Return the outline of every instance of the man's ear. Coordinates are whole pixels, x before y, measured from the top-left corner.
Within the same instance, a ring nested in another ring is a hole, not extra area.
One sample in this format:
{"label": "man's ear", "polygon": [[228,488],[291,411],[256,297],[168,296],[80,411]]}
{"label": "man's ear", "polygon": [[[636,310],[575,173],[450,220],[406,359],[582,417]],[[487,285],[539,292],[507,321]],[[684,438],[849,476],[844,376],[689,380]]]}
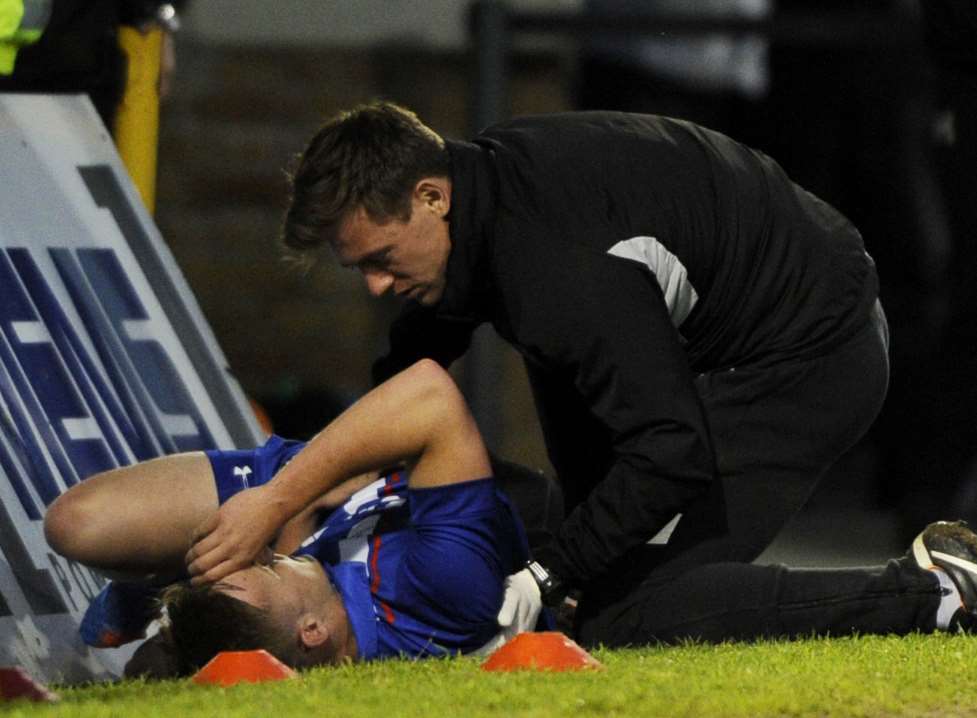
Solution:
{"label": "man's ear", "polygon": [[446,217],[450,209],[452,184],[450,178],[433,176],[422,178],[415,186],[414,195],[415,199],[425,206],[428,207],[442,218]]}
{"label": "man's ear", "polygon": [[299,620],[299,637],[302,644],[305,649],[314,649],[324,645],[328,640],[330,636],[330,632],[326,622],[310,613],[302,616]]}

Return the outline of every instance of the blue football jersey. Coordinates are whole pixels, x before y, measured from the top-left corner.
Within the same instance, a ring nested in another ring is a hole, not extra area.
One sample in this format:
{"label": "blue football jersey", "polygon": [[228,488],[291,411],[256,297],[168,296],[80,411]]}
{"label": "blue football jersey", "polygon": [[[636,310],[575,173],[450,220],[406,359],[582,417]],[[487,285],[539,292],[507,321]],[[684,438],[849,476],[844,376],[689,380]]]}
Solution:
{"label": "blue football jersey", "polygon": [[[529,552],[519,519],[491,478],[429,488],[409,489],[406,471],[394,471],[363,488],[326,517],[295,554],[316,556],[343,598],[362,658],[369,659],[397,656],[441,656],[474,651],[492,639],[498,631],[496,616],[502,603],[505,577],[523,567]],[[238,491],[268,482],[304,445],[273,437],[264,446],[249,451],[208,451],[221,503]]]}

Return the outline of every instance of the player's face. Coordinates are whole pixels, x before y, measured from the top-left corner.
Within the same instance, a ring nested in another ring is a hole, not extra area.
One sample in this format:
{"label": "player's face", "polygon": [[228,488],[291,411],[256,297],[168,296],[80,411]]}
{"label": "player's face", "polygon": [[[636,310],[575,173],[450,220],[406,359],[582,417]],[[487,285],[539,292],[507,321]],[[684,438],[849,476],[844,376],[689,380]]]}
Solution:
{"label": "player's face", "polygon": [[296,558],[275,554],[271,560],[230,574],[222,582],[232,596],[269,612],[273,620],[283,627],[293,626],[299,617],[324,605],[330,598],[332,591],[331,585],[319,562],[309,557]]}
{"label": "player's face", "polygon": [[423,179],[412,197],[411,218],[405,222],[396,219],[381,224],[372,220],[363,208],[358,208],[344,223],[332,248],[343,266],[354,267],[362,273],[370,293],[378,297],[390,291],[399,297],[413,300],[428,306],[436,304],[443,296],[447,262],[451,247],[447,215],[450,198],[450,182],[436,178],[426,185]]}

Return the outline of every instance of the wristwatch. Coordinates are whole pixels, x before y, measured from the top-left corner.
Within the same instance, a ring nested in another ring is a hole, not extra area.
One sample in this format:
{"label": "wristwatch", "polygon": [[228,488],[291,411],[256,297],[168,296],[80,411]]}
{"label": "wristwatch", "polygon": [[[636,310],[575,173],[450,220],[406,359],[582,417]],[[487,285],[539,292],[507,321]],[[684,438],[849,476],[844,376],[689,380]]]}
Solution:
{"label": "wristwatch", "polygon": [[568,589],[559,577],[534,560],[528,560],[526,566],[538,586],[543,604],[548,607],[553,608],[560,606],[568,594]]}

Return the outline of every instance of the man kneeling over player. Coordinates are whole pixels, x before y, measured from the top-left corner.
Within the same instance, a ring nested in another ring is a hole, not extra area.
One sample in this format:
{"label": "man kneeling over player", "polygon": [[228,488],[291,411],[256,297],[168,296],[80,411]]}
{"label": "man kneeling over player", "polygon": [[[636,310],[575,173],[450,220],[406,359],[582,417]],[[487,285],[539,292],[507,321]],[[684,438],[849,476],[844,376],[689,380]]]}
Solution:
{"label": "man kneeling over player", "polygon": [[111,583],[89,607],[81,634],[90,645],[111,646],[141,637],[154,612],[157,587],[186,576],[185,563],[197,574],[208,560],[206,538],[187,553],[196,538],[216,535],[252,549],[260,558],[251,565],[233,566],[217,558],[222,580],[212,584],[206,572],[163,593],[169,624],[154,644],[175,652],[180,673],[195,669],[221,650],[266,649],[294,667],[398,656],[440,656],[477,651],[535,626],[539,600],[507,605],[503,634],[497,621],[508,577],[523,568],[529,555],[521,525],[492,479],[488,456],[475,424],[455,384],[437,364],[424,360],[370,392],[305,445],[272,437],[263,447],[248,451],[214,451],[174,455],[93,476],[55,500],[44,519],[49,544],[63,556],[142,583]]}

